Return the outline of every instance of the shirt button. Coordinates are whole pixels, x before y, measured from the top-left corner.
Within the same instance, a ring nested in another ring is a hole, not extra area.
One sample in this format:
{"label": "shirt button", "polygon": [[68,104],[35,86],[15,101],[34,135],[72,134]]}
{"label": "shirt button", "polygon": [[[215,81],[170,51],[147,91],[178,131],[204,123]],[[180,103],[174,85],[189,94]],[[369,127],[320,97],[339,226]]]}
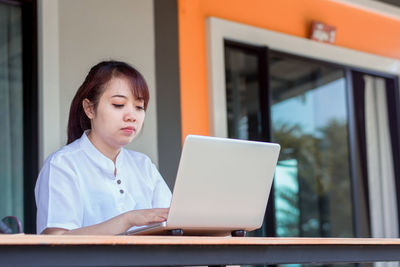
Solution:
{"label": "shirt button", "polygon": [[124,192],[124,190],[121,189],[120,192],[122,195]]}
{"label": "shirt button", "polygon": [[117,180],[117,184],[121,184],[121,180]]}

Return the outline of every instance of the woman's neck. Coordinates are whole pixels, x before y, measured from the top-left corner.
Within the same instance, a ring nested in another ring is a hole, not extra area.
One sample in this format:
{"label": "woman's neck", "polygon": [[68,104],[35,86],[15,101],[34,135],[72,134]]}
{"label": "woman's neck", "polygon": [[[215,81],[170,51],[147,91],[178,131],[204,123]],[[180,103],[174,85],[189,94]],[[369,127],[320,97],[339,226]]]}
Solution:
{"label": "woman's neck", "polygon": [[116,159],[121,149],[121,147],[118,147],[116,148],[108,144],[93,132],[92,131],[88,131],[87,134],[88,137],[91,142],[96,148],[98,150],[104,155],[108,158],[112,160],[114,163],[115,165]]}

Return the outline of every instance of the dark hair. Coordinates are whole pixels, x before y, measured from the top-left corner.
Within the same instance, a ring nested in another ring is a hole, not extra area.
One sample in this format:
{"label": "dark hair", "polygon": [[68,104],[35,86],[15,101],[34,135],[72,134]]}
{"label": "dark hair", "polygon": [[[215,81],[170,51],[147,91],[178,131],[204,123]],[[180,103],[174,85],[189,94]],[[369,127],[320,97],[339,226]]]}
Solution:
{"label": "dark hair", "polygon": [[114,77],[122,77],[127,79],[130,84],[135,97],[144,101],[144,108],[146,111],[149,98],[149,91],[146,82],[141,74],[134,68],[127,63],[116,61],[104,61],[99,63],[91,68],[83,83],[78,90],[72,101],[70,109],[68,125],[68,139],[67,144],[69,144],[81,137],[84,131],[91,128],[91,124],[90,120],[86,115],[83,108],[83,100],[87,99],[93,104],[95,112],[97,107],[99,100],[105,89],[108,82]]}

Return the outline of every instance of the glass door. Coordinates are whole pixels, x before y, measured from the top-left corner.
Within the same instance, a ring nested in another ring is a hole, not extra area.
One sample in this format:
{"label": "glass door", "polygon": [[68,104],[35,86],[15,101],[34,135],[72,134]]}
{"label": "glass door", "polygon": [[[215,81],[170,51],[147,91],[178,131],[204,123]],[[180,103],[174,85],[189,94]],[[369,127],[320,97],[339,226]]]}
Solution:
{"label": "glass door", "polygon": [[271,52],[269,56],[269,69],[271,102],[270,102],[272,141],[281,144],[282,148],[277,168],[274,182],[275,196],[275,228],[277,236],[332,237],[353,237],[353,221],[348,128],[348,120],[345,69],[281,53]]}
{"label": "glass door", "polygon": [[278,142],[281,146],[281,152],[275,175],[273,189],[269,201],[269,206],[263,228],[256,235],[327,237],[354,237],[352,191],[350,166],[346,80],[345,69],[319,62],[273,51],[269,51],[264,47],[225,43],[226,98],[228,122],[228,137],[252,140]]}
{"label": "glass door", "polygon": [[6,216],[16,216],[22,223],[24,233],[35,233],[36,209],[34,198],[34,187],[38,171],[38,104],[37,35],[37,6],[36,0],[0,0],[0,131],[0,219]]}
{"label": "glass door", "polygon": [[23,95],[22,36],[22,11],[20,5],[0,2],[0,108],[0,170],[0,219],[6,216],[16,216],[22,221],[24,217],[24,151],[23,147],[24,143],[23,136],[24,129],[23,120]]}

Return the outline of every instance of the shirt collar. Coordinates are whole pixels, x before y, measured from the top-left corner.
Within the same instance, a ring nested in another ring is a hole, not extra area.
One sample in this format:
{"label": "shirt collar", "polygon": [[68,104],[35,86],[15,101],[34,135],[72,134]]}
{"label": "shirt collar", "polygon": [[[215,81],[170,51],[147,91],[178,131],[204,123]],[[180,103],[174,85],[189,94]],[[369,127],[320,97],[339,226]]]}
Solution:
{"label": "shirt collar", "polygon": [[80,139],[80,146],[84,151],[88,157],[93,163],[96,166],[104,172],[106,176],[112,179],[115,179],[114,170],[115,172],[115,166],[116,165],[117,173],[121,171],[122,161],[123,163],[124,148],[122,148],[117,156],[116,161],[115,165],[114,164],[112,160],[107,157],[96,148],[88,138],[87,134],[89,130],[86,130],[82,135]]}

